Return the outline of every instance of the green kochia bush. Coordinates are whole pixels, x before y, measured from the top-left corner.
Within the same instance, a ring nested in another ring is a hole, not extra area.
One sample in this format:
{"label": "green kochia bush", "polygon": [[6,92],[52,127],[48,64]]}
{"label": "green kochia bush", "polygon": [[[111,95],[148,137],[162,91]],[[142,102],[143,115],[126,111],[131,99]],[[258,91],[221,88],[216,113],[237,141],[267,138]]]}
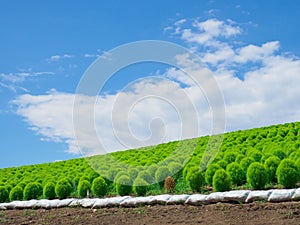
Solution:
{"label": "green kochia bush", "polygon": [[4,202],[8,200],[9,196],[9,194],[7,188],[4,186],[0,186],[0,202]]}
{"label": "green kochia bush", "polygon": [[298,168],[297,167],[293,161],[289,159],[286,159],[282,160],[277,169],[277,172],[276,172],[278,180],[278,183],[283,185],[283,186],[287,188],[291,188],[295,186],[297,182],[299,174]]}
{"label": "green kochia bush", "polygon": [[22,187],[18,186],[15,187],[10,191],[9,196],[10,201],[21,200],[23,200],[23,191]]}
{"label": "green kochia bush", "polygon": [[295,163],[296,167],[297,165],[298,171],[298,182],[300,179],[300,158],[298,158]]}
{"label": "green kochia bush", "polygon": [[69,197],[72,191],[72,187],[68,179],[62,179],[58,181],[55,187],[55,192],[57,196],[61,199],[63,199]]}
{"label": "green kochia bush", "polygon": [[47,199],[53,199],[56,197],[55,188],[55,184],[53,182],[50,182],[46,183],[43,189],[43,196]]}
{"label": "green kochia bush", "polygon": [[186,179],[190,188],[194,191],[200,192],[202,187],[204,186],[205,182],[205,178],[204,174],[200,171],[199,170],[197,171],[188,173]]}
{"label": "green kochia bush", "polygon": [[146,195],[148,189],[148,185],[149,185],[146,181],[141,178],[139,178],[139,177],[135,179],[133,185],[133,190],[137,195],[142,196]]}
{"label": "green kochia bush", "polygon": [[247,171],[247,181],[252,188],[257,189],[263,189],[267,182],[268,178],[267,173],[263,164],[257,162],[253,162],[249,167]]}
{"label": "green kochia bush", "polygon": [[207,169],[205,173],[205,180],[208,185],[212,185],[213,179],[213,177],[215,173],[217,170],[223,168],[217,164],[210,164]]}
{"label": "green kochia bush", "polygon": [[88,193],[90,192],[91,186],[90,182],[86,180],[83,180],[79,182],[77,190],[78,192],[79,197],[85,198],[83,197],[88,197],[89,195]]}
{"label": "green kochia bush", "polygon": [[137,178],[139,178],[146,181],[146,182],[150,184],[154,182],[155,179],[151,175],[147,170],[142,170],[144,171],[140,171],[138,174]]}
{"label": "green kochia bush", "polygon": [[225,170],[228,164],[229,163],[225,160],[223,159],[217,162],[217,164],[222,168]]}
{"label": "green kochia bush", "polygon": [[242,168],[238,163],[234,162],[232,163],[231,163],[227,166],[226,171],[230,177],[233,185],[239,186],[245,183],[246,179],[245,173],[244,172]]}
{"label": "green kochia bush", "polygon": [[129,177],[133,180],[137,177],[139,172],[138,169],[134,168],[130,168],[128,171]]}
{"label": "green kochia bush", "polygon": [[177,180],[180,176],[182,171],[181,172],[182,166],[180,163],[176,162],[171,162],[168,166],[169,170],[171,175],[175,177]]}
{"label": "green kochia bush", "polygon": [[26,200],[35,199],[39,198],[42,194],[43,193],[43,189],[41,185],[41,184],[33,182],[31,183],[29,183],[25,186],[23,196],[24,194],[24,199]]}
{"label": "green kochia bush", "polygon": [[116,190],[118,194],[122,196],[127,195],[129,195],[132,191],[132,186],[130,185],[131,181],[129,177],[125,175],[124,175],[120,177],[119,177],[115,186],[116,186]]}
{"label": "green kochia bush", "polygon": [[235,161],[236,157],[238,154],[232,151],[228,152],[227,151],[224,155],[224,160],[229,164]]}
{"label": "green kochia bush", "polygon": [[230,177],[226,172],[224,169],[220,169],[216,171],[214,176],[213,177],[213,186],[214,190],[218,192],[229,191],[231,188],[231,182]]}
{"label": "green kochia bush", "polygon": [[155,179],[157,183],[159,183],[161,187],[163,187],[164,181],[166,178],[166,177],[170,176],[170,172],[168,168],[169,167],[163,166],[162,166],[158,168],[155,174]]}
{"label": "green kochia bush", "polygon": [[260,162],[262,157],[262,154],[259,150],[253,149],[251,150],[247,153],[248,158],[249,157],[252,157],[256,162]]}
{"label": "green kochia bush", "polygon": [[280,158],[279,158],[276,156],[270,156],[264,163],[265,168],[268,175],[268,181],[271,183],[275,183],[277,182],[276,171],[280,163]]}
{"label": "green kochia bush", "polygon": [[100,177],[96,177],[98,178],[95,178],[92,184],[92,188],[91,186],[92,191],[95,196],[102,197],[106,195],[108,191],[108,187],[104,179],[105,178]]}
{"label": "green kochia bush", "polygon": [[249,166],[254,162],[256,161],[251,157],[245,157],[245,158],[241,160],[240,164],[242,168],[243,169],[245,174],[246,174]]}

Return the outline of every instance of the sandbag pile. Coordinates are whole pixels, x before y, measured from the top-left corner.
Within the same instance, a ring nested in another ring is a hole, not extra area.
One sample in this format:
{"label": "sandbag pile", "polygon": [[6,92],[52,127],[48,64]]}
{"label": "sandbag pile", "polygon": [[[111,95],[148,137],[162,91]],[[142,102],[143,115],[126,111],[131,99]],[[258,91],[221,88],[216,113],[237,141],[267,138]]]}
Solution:
{"label": "sandbag pile", "polygon": [[296,189],[277,189],[257,191],[243,190],[236,190],[224,192],[215,192],[207,195],[201,194],[195,194],[189,195],[185,194],[179,195],[173,195],[167,194],[163,195],[140,197],[134,197],[128,196],[105,198],[91,198],[77,199],[73,198],[61,200],[58,199],[50,200],[43,199],[39,200],[19,201],[15,201],[7,203],[0,203],[0,210],[21,209],[35,209],[42,208],[46,209],[66,207],[100,208],[109,207],[134,207],[146,205],[154,205],[158,204],[163,205],[174,205],[176,204],[197,205],[211,204],[221,202],[226,202],[249,203],[255,201],[277,202],[298,201],[300,200],[300,188]]}

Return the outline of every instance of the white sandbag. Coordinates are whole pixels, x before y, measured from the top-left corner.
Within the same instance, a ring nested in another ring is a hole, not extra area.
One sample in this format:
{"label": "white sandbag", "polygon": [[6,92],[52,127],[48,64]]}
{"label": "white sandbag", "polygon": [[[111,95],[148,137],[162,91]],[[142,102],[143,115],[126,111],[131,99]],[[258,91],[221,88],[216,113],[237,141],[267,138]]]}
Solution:
{"label": "white sandbag", "polygon": [[170,199],[171,195],[165,194],[164,195],[160,195],[154,196],[153,197],[150,201],[149,204],[151,205],[158,204],[165,205],[169,199]]}
{"label": "white sandbag", "polygon": [[240,202],[244,203],[246,200],[250,192],[250,190],[235,190],[227,192],[226,192],[224,197],[224,201],[229,201]]}
{"label": "white sandbag", "polygon": [[130,198],[126,199],[120,203],[120,206],[125,207],[134,207],[139,206],[146,205],[150,204],[150,202],[153,198],[153,196],[149,196],[145,197],[140,197]]}
{"label": "white sandbag", "polygon": [[281,189],[277,190],[273,190],[271,194],[268,199],[269,202],[280,202],[291,201],[296,189]]}
{"label": "white sandbag", "polygon": [[92,208],[96,200],[97,199],[84,198],[86,199],[82,199],[81,203],[80,203],[82,207],[87,208]]}
{"label": "white sandbag", "polygon": [[96,199],[96,200],[93,205],[92,207],[95,208],[101,208],[108,207],[119,206],[123,201],[132,198],[129,196],[124,196],[120,197],[116,197],[100,199]]}
{"label": "white sandbag", "polygon": [[6,208],[11,209],[27,209],[36,208],[36,203],[39,201],[37,200],[31,200],[27,201],[14,201],[9,204]]}
{"label": "white sandbag", "polygon": [[185,202],[185,204],[192,205],[201,205],[205,204],[207,196],[208,195],[198,194],[192,194],[194,195],[190,195]]}
{"label": "white sandbag", "polygon": [[106,208],[107,207],[120,206],[121,202],[122,202],[127,199],[132,198],[129,196],[119,196],[117,197],[107,198]]}
{"label": "white sandbag", "polygon": [[184,204],[187,199],[188,199],[190,195],[184,194],[180,195],[171,195],[171,196],[168,200],[166,204],[169,205],[180,204]]}
{"label": "white sandbag", "polygon": [[58,200],[56,206],[58,208],[66,207],[70,205],[72,201],[73,202],[75,199],[74,198],[70,198],[68,199]]}
{"label": "white sandbag", "polygon": [[225,200],[225,195],[228,193],[226,192],[216,192],[209,194],[206,199],[206,203],[210,204],[211,203],[225,202],[228,200]]}
{"label": "white sandbag", "polygon": [[82,199],[75,199],[67,206],[72,207],[77,207],[81,206]]}
{"label": "white sandbag", "polygon": [[29,209],[34,208],[36,208],[36,203],[37,205],[38,200],[32,199],[33,200],[25,201],[24,207]]}
{"label": "white sandbag", "polygon": [[300,200],[300,188],[297,188],[295,191],[294,195],[292,196],[292,200],[295,201]]}
{"label": "white sandbag", "polygon": [[2,208],[3,209],[7,209],[7,207],[8,203],[0,203],[0,210]]}
{"label": "white sandbag", "polygon": [[43,199],[39,200],[36,204],[36,208],[43,208],[47,209],[50,208],[50,200],[46,199]]}
{"label": "white sandbag", "polygon": [[13,202],[5,203],[5,207],[8,209],[16,209],[16,206],[20,206],[22,203],[22,201],[11,201]]}
{"label": "white sandbag", "polygon": [[262,201],[267,201],[273,190],[265,190],[261,191],[251,191],[248,196],[246,200],[246,204],[247,203],[259,200]]}
{"label": "white sandbag", "polygon": [[93,208],[102,208],[106,207],[107,203],[107,199],[96,199],[92,207]]}

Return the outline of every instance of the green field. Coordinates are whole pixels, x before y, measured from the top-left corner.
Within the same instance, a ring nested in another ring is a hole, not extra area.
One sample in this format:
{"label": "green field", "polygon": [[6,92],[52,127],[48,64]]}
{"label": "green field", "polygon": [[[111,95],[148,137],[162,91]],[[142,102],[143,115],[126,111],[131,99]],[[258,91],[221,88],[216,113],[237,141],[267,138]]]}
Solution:
{"label": "green field", "polygon": [[[75,159],[59,162],[0,169],[0,202],[28,199],[79,197],[86,197],[87,193],[91,197],[121,195],[145,195],[167,193],[186,193],[199,192],[204,193],[212,191],[224,191],[232,189],[243,189],[288,188],[297,187],[300,180],[300,122],[285,124],[226,133],[219,151],[216,156],[211,149],[215,148],[213,142],[207,147],[210,137],[207,136],[193,139],[172,142],[148,147],[112,153],[106,155]],[[166,183],[164,181],[167,176],[172,176]]]}

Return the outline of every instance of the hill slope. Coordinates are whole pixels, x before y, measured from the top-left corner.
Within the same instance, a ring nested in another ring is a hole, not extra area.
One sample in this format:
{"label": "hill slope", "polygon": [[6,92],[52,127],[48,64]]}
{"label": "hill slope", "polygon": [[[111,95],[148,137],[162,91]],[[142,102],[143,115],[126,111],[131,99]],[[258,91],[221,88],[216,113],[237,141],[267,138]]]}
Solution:
{"label": "hill slope", "polygon": [[[14,199],[28,198],[25,194],[26,185],[36,182],[38,191],[32,195],[38,198],[46,197],[42,191],[50,182],[53,186],[56,197],[61,197],[57,192],[58,181],[63,180],[69,183],[70,189],[66,196],[76,196],[80,193],[79,189],[90,190],[94,180],[100,175],[106,179],[107,195],[138,193],[137,189],[128,188],[126,193],[119,191],[124,187],[133,185],[140,186],[133,182],[143,181],[139,185],[146,185],[145,193],[150,194],[161,193],[167,191],[162,187],[165,177],[172,176],[175,180],[176,186],[175,193],[203,191],[210,190],[211,185],[217,190],[240,187],[257,188],[271,187],[279,183],[284,186],[291,187],[295,186],[300,177],[300,122],[285,124],[226,133],[220,149],[216,157],[212,156],[205,160],[203,158],[209,140],[208,136],[192,139],[167,143],[154,146],[113,153],[101,156],[97,156],[43,164],[0,169],[0,201],[8,201],[13,189],[19,189],[19,196],[15,195]],[[208,168],[203,167],[203,171],[199,170],[199,165],[201,161],[207,162],[213,159],[213,163],[208,165]],[[286,179],[282,174],[288,174]],[[286,180],[292,180],[289,185]],[[229,186],[226,188],[226,179]],[[285,171],[286,167],[290,171]]]}

